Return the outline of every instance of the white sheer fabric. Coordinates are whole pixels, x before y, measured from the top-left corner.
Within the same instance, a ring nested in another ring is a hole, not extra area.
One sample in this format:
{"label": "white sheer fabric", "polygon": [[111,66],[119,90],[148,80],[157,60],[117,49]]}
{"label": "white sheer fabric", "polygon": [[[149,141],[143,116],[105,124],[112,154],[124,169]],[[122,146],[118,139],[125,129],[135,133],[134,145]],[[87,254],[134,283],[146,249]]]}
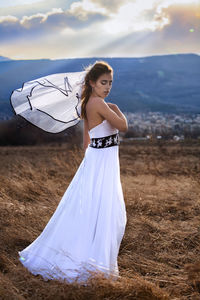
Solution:
{"label": "white sheer fabric", "polygon": [[16,114],[20,115],[33,124],[48,132],[55,133],[61,132],[67,128],[76,124],[80,121],[80,100],[82,87],[86,73],[86,70],[81,72],[63,73],[53,74],[24,83],[21,89],[14,90],[11,95],[11,104]]}
{"label": "white sheer fabric", "polygon": [[[119,145],[108,148],[95,149],[89,146],[86,150],[84,158],[75,175],[62,198],[56,210],[43,231],[38,238],[34,241],[29,246],[19,253],[21,263],[34,274],[40,274],[46,279],[64,279],[72,283],[79,275],[79,281],[85,281],[89,275],[87,270],[100,271],[106,275],[113,275],[116,279],[119,274],[117,260],[120,244],[124,234],[126,223],[126,212],[120,178],[120,172],[118,151]],[[103,122],[89,131],[90,138],[98,138],[114,134],[119,131],[113,127],[105,119]]]}

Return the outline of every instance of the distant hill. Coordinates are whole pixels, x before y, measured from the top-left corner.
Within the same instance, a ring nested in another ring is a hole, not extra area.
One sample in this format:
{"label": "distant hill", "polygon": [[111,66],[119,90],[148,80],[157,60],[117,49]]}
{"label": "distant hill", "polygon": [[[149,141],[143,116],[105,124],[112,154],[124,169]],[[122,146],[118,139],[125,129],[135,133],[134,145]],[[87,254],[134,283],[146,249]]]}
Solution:
{"label": "distant hill", "polygon": [[86,66],[100,59],[107,61],[114,69],[114,81],[112,91],[109,97],[109,101],[116,102],[123,111],[140,112],[156,111],[181,113],[182,112],[200,113],[200,56],[193,54],[177,54],[173,55],[168,55],[137,58],[86,58],[53,60],[46,59],[38,60],[7,60],[0,57],[0,119],[3,116],[12,116],[12,110],[9,101],[12,90],[21,87],[23,82],[54,73],[59,73],[75,71],[81,71]]}
{"label": "distant hill", "polygon": [[3,56],[0,56],[0,62],[3,61],[9,61],[12,60],[8,58]]}

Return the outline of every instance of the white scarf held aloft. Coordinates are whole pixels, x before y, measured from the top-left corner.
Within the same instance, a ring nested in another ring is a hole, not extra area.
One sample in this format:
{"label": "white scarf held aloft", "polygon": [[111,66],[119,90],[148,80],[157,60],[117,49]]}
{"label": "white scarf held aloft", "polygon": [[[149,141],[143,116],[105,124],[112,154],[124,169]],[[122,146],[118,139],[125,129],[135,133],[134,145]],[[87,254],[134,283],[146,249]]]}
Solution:
{"label": "white scarf held aloft", "polygon": [[53,74],[30,81],[24,83],[22,88],[14,90],[11,95],[11,104],[16,114],[21,116],[33,124],[47,132],[54,133],[60,132],[76,124],[80,121],[81,103],[81,95],[82,87],[86,73],[86,70],[81,72],[63,73]]}

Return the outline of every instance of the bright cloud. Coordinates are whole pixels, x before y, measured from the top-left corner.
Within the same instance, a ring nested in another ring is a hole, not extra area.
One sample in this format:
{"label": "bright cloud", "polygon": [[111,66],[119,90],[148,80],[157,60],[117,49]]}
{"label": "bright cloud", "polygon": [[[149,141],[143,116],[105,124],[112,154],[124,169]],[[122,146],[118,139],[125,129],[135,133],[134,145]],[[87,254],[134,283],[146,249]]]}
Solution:
{"label": "bright cloud", "polygon": [[161,16],[158,12],[153,2],[150,1],[145,7],[142,5],[140,0],[136,0],[136,1],[132,3],[128,3],[120,7],[117,14],[112,16],[112,17],[109,21],[105,22],[104,26],[105,30],[111,33],[118,34],[118,33],[135,32],[139,31],[150,30],[154,31],[154,30],[163,28],[169,21],[165,16]]}
{"label": "bright cloud", "polygon": [[[34,4],[34,11],[36,11],[36,7],[43,7],[43,9],[38,9],[37,13],[29,14],[19,17],[15,15],[8,15],[0,16],[0,39],[2,44],[1,51],[5,51],[5,56],[16,57],[20,48],[17,43],[22,47],[27,46],[23,49],[25,58],[30,58],[30,52],[35,58],[42,57],[48,57],[57,58],[61,57],[90,56],[138,56],[177,52],[196,52],[200,53],[200,43],[199,39],[200,27],[200,0],[150,0],[146,1],[136,0],[86,0],[68,1],[68,7],[64,6],[65,0],[44,0]],[[27,40],[33,40],[31,47],[34,51],[27,50],[28,45]],[[49,10],[43,10],[49,6],[53,8]]]}

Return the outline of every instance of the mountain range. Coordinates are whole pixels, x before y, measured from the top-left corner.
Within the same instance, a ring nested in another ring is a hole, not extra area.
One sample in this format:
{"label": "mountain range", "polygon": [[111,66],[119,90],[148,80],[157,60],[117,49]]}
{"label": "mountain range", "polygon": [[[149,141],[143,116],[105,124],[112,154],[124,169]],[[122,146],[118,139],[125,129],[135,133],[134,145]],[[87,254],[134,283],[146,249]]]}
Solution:
{"label": "mountain range", "polygon": [[0,56],[0,62],[3,61],[9,61],[10,59],[8,57]]}
{"label": "mountain range", "polygon": [[0,119],[12,117],[13,113],[9,100],[12,91],[22,86],[23,82],[29,81],[49,74],[81,71],[88,65],[93,63],[97,60],[105,60],[114,68],[114,78],[112,90],[107,100],[116,103],[122,111],[131,112],[140,112],[157,111],[165,113],[200,113],[200,56],[195,54],[174,54],[172,55],[153,56],[137,58],[86,58],[66,59],[52,60],[48,59],[30,60],[12,60],[6,57],[0,56]]}

